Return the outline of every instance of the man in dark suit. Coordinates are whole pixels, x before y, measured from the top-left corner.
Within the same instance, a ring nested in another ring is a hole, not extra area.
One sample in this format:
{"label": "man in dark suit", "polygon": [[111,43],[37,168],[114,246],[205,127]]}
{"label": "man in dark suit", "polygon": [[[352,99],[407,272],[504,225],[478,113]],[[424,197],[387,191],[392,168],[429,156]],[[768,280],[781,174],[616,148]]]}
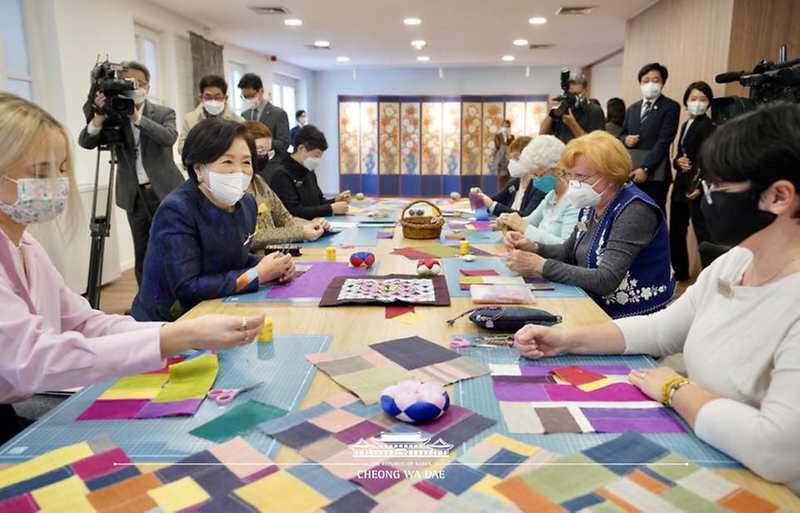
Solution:
{"label": "man in dark suit", "polygon": [[297,124],[291,129],[290,134],[290,144],[293,148],[295,144],[295,138],[297,133],[301,128],[307,124],[307,115],[306,111],[301,109],[301,110],[296,111],[295,117]]}
{"label": "man in dark suit", "polygon": [[[117,156],[118,164],[115,188],[116,204],[126,211],[134,243],[136,281],[141,284],[143,264],[148,243],[152,218],[161,200],[185,180],[174,161],[172,150],[178,136],[175,110],[149,103],[146,98],[149,87],[150,73],[146,67],[136,62],[130,61],[122,64],[124,70],[119,72],[119,78],[135,80],[137,88],[125,94],[134,100],[134,113],[120,123],[121,142],[118,146]],[[109,128],[101,109],[107,100],[101,92],[96,92],[94,99],[94,115],[86,127],[80,132],[78,143],[86,149],[94,149],[102,143],[102,131]]]}
{"label": "man in dark suit", "polygon": [[255,120],[260,121],[269,128],[273,135],[273,146],[277,149],[284,151],[288,149],[290,141],[289,132],[289,125],[287,113],[279,107],[272,104],[265,96],[262,79],[253,73],[244,74],[238,84],[239,88],[248,108],[240,114],[246,120]]}
{"label": "man in dark suit", "polygon": [[619,138],[631,152],[635,168],[631,174],[631,179],[666,213],[666,203],[669,187],[672,181],[672,174],[669,162],[669,151],[678,129],[680,113],[680,107],[677,102],[662,95],[661,91],[668,78],[668,69],[656,62],[645,65],[638,74],[643,99],[631,105],[627,111]]}

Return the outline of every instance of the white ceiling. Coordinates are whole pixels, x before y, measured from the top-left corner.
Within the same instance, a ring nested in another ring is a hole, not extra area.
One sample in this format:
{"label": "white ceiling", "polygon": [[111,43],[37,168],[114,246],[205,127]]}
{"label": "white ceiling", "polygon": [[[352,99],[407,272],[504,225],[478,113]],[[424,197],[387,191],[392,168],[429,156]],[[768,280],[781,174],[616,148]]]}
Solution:
{"label": "white ceiling", "polygon": [[[361,67],[555,66],[580,67],[597,61],[623,47],[626,21],[658,0],[540,0],[536,1],[502,0],[150,0],[157,4],[209,28],[213,37],[252,50],[276,56],[280,60],[315,70]],[[596,5],[597,9],[589,15],[555,16],[559,6]],[[248,6],[283,6],[290,12],[289,16],[255,14]],[[551,49],[535,50],[511,45],[514,39],[526,39],[532,44],[555,44]],[[332,44],[330,50],[316,50],[305,47],[317,40],[327,40]],[[527,20],[535,15],[548,18],[547,24],[534,26]],[[427,41],[427,47],[419,52],[409,44],[418,38]],[[282,22],[288,17],[301,19],[304,23],[298,27],[287,26]],[[422,25],[406,26],[402,22],[408,16],[422,19]],[[501,62],[502,55],[515,55],[516,61],[509,63]],[[420,55],[430,56],[430,63],[420,63],[415,59]],[[336,62],[337,56],[347,56],[351,60],[344,65]]]}

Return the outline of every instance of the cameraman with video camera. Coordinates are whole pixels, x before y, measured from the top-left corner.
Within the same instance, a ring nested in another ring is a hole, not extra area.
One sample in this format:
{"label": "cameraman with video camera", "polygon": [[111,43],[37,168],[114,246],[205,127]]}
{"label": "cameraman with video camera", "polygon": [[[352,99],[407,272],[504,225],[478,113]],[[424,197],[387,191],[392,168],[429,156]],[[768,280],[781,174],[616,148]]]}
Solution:
{"label": "cameraman with video camera", "polygon": [[137,284],[141,283],[144,258],[149,240],[149,234],[153,216],[161,200],[185,180],[174,161],[172,150],[178,136],[175,111],[170,108],[152,104],[146,100],[149,89],[150,72],[145,66],[133,61],[115,65],[105,62],[93,70],[93,87],[84,110],[90,120],[79,136],[78,142],[83,148],[92,149],[107,145],[115,145],[118,165],[115,187],[116,204],[126,211],[134,243],[135,261],[135,273]]}
{"label": "cameraman with video camera", "polygon": [[569,69],[563,68],[561,75],[561,87],[564,93],[557,99],[558,104],[550,110],[549,116],[545,117],[540,127],[539,134],[552,134],[565,144],[577,137],[596,130],[603,130],[605,126],[605,116],[601,106],[589,102],[585,95],[585,91],[588,85],[586,77],[580,73],[570,75]]}

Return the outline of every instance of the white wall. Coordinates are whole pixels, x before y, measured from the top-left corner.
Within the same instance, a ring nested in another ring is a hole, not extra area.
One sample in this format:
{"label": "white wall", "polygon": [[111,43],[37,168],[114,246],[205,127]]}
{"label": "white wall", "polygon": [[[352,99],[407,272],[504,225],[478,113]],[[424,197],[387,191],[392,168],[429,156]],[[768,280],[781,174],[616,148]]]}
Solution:
{"label": "white wall", "polygon": [[591,93],[592,97],[598,99],[605,112],[607,101],[611,98],[617,97],[622,98],[622,66],[605,66],[601,65],[597,65],[592,68]]}
{"label": "white wall", "polygon": [[[273,73],[291,77],[297,79],[299,83],[299,87],[297,93],[297,109],[307,110],[308,123],[315,124],[317,119],[315,107],[311,93],[314,83],[314,72],[308,69],[278,60],[273,63]],[[289,119],[290,128],[295,125],[294,112],[287,112]]]}

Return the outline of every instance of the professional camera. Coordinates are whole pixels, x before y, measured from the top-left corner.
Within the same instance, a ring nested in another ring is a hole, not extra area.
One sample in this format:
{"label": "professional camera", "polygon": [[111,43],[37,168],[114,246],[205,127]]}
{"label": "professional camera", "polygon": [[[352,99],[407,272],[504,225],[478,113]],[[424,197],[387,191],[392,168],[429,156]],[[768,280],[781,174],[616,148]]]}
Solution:
{"label": "professional camera", "polygon": [[716,83],[724,84],[737,81],[743,86],[751,88],[749,98],[745,98],[733,96],[712,99],[712,120],[717,126],[732,118],[755,108],[757,104],[781,100],[800,102],[800,59],[793,60],[781,62],[776,64],[771,61],[762,61],[756,65],[751,74],[744,71],[733,71],[720,74],[715,77]]}
{"label": "professional camera", "polygon": [[550,116],[554,118],[561,118],[570,108],[574,113],[583,109],[583,98],[578,94],[569,92],[570,68],[563,68],[560,75],[560,83],[562,91],[563,91],[561,96],[557,98],[558,104],[550,110]]}
{"label": "professional camera", "polygon": [[122,119],[134,113],[135,106],[134,100],[124,95],[125,91],[132,91],[136,89],[136,82],[132,79],[120,79],[118,75],[123,69],[122,65],[111,63],[107,60],[97,65],[93,70],[91,74],[93,85],[93,91],[102,93],[105,97],[105,103],[103,108],[98,112],[110,118],[115,118]]}

